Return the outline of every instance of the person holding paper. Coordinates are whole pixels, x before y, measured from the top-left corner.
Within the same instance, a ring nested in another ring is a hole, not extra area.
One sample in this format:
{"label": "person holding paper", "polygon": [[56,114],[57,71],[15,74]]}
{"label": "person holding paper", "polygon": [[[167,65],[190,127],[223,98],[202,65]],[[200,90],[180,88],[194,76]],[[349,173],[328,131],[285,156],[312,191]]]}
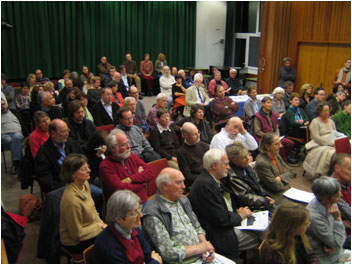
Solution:
{"label": "person holding paper", "polygon": [[312,250],[305,232],[310,223],[308,210],[303,206],[293,203],[286,203],[279,206],[274,213],[269,227],[266,233],[265,238],[259,248],[259,251],[262,263],[271,264],[306,264],[319,263],[319,260],[317,256]]}
{"label": "person holding paper", "polygon": [[256,165],[255,169],[262,185],[263,185],[263,188],[267,190],[272,198],[279,204],[285,199],[282,196],[283,192],[290,188],[289,184],[291,180],[295,177],[295,173],[290,170],[279,154],[280,149],[281,145],[280,141],[280,137],[274,133],[265,133],[262,138],[259,148],[260,152],[256,159]]}
{"label": "person holding paper", "polygon": [[318,117],[314,118],[309,126],[310,134],[312,140],[306,144],[307,155],[304,161],[303,166],[304,170],[311,176],[316,178],[323,175],[327,174],[329,169],[331,160],[335,153],[334,140],[331,135],[334,130],[336,133],[336,127],[334,121],[330,118],[330,114],[331,108],[330,104],[326,102],[322,102],[317,105],[317,109]]}
{"label": "person holding paper", "polygon": [[227,176],[229,168],[229,161],[226,152],[222,150],[213,148],[206,152],[203,157],[203,163],[204,169],[192,185],[189,198],[193,209],[198,218],[201,225],[205,230],[207,235],[207,239],[212,243],[217,252],[231,259],[238,257],[238,251],[254,249],[259,247],[261,232],[240,230],[236,229],[235,226],[240,226],[242,221],[252,215],[252,211],[246,206],[240,207],[236,206],[236,196],[231,190],[222,185],[220,179]]}

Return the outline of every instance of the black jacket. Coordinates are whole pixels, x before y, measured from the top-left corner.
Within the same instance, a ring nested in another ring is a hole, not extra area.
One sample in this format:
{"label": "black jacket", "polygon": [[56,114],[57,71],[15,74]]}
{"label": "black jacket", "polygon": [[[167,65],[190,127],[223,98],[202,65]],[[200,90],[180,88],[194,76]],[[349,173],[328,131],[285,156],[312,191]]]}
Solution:
{"label": "black jacket", "polygon": [[113,121],[106,111],[102,104],[100,100],[93,106],[91,113],[93,115],[94,121],[96,126],[102,126],[112,124],[118,125],[118,120],[117,113],[116,113],[119,108],[119,107],[116,103],[112,102],[112,109]]}
{"label": "black jacket", "polygon": [[[60,154],[57,149],[54,145],[50,136],[47,141],[40,147],[37,153],[35,160],[35,168],[36,176],[40,185],[41,189],[46,193],[65,185],[65,184],[60,178],[60,173],[61,165],[57,162],[60,157]],[[78,142],[72,138],[68,138],[65,144],[65,152],[66,156],[72,153],[78,153],[82,154],[83,152]]]}
{"label": "black jacket", "polygon": [[207,238],[212,244],[216,250],[216,252],[230,258],[237,258],[238,254],[238,242],[237,237],[234,231],[234,226],[240,225],[242,220],[240,215],[236,211],[237,207],[236,206],[235,195],[229,190],[225,190],[230,193],[231,197],[233,212],[229,212],[223,197],[224,187],[219,187],[213,178],[204,168],[202,172],[198,177],[191,187],[190,195],[189,197],[193,210],[197,216],[201,226],[205,229]]}
{"label": "black jacket", "polygon": [[73,121],[74,120],[68,119],[67,124],[70,130],[70,132],[69,136],[76,140],[81,146],[85,144],[89,139],[92,134],[96,131],[96,127],[93,122],[85,118],[82,123],[83,124],[78,124]]}
{"label": "black jacket", "polygon": [[7,109],[12,112],[13,116],[14,114],[15,116],[18,120],[21,126],[22,133],[23,137],[27,137],[29,134],[23,121],[18,110],[16,109]]}

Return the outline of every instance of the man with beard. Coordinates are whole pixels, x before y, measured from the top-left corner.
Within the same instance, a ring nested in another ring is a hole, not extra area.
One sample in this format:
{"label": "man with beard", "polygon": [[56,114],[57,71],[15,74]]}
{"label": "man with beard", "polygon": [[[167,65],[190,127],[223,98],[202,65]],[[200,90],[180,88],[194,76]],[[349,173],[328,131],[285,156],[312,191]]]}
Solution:
{"label": "man with beard", "polygon": [[160,89],[161,93],[163,93],[167,95],[168,99],[168,103],[167,107],[169,110],[172,102],[172,85],[176,82],[174,76],[173,77],[170,73],[170,69],[168,66],[164,66],[162,70],[162,76],[161,76],[159,81],[160,85]]}
{"label": "man with beard", "polygon": [[140,198],[143,205],[147,200],[145,185],[148,182],[153,178],[153,174],[152,169],[135,154],[131,151],[131,147],[129,143],[129,139],[123,131],[119,129],[113,129],[107,137],[106,143],[108,148],[108,154],[104,161],[102,161],[99,168],[100,178],[105,196],[105,200],[108,200],[111,195],[117,190],[127,189],[136,193]]}

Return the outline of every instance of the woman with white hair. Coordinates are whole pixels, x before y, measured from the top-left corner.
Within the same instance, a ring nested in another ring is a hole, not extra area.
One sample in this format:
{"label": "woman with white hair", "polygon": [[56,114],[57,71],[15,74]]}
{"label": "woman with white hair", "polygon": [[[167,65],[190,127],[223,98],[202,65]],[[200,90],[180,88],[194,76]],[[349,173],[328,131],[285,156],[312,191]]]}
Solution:
{"label": "woman with white hair", "polygon": [[110,264],[115,263],[120,264],[135,263],[133,264],[152,263],[162,263],[161,257],[155,251],[151,252],[150,246],[145,239],[140,228],[141,224],[141,218],[143,215],[141,211],[140,199],[134,192],[127,190],[120,190],[112,194],[107,203],[107,217],[110,222],[107,228],[97,237],[91,253],[89,263],[98,264]]}
{"label": "woman with white hair", "polygon": [[274,97],[272,111],[277,113],[280,119],[282,116],[286,111],[284,100],[282,99],[285,93],[285,91],[284,89],[280,87],[276,87],[273,92],[273,99]]}
{"label": "woman with white hair", "polygon": [[341,195],[339,182],[335,179],[327,176],[323,176],[313,181],[311,188],[315,196],[315,198],[308,204],[307,208],[309,212],[310,220],[310,225],[307,231],[308,237],[313,250],[318,256],[322,264],[327,263],[332,264],[350,262],[351,258],[351,252],[342,248],[346,237],[344,224],[341,219],[341,214],[336,203],[338,202]]}

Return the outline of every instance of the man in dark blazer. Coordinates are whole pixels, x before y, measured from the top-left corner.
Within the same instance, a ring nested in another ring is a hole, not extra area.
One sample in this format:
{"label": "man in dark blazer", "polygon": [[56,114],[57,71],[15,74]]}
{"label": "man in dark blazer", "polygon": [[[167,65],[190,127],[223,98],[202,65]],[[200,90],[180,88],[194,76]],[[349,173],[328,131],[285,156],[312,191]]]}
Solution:
{"label": "man in dark blazer", "polygon": [[102,89],[101,96],[101,100],[93,106],[91,113],[92,113],[94,120],[96,126],[102,126],[106,125],[113,124],[117,125],[118,123],[117,111],[120,107],[115,103],[111,101],[112,97],[112,92],[111,88],[107,87],[106,87]]}
{"label": "man in dark blazer", "polygon": [[62,162],[64,158],[68,155],[72,153],[83,153],[83,152],[78,142],[72,138],[68,138],[69,134],[69,130],[67,125],[64,121],[59,119],[54,119],[49,125],[49,138],[39,149],[35,159],[35,173],[41,188],[45,193],[47,193],[60,187],[66,185],[60,178],[60,171]]}
{"label": "man in dark blazer", "polygon": [[238,257],[238,250],[246,250],[258,247],[261,241],[256,232],[248,231],[243,231],[233,228],[241,225],[242,220],[252,215],[251,210],[247,207],[236,208],[236,197],[232,192],[221,185],[220,179],[226,177],[229,169],[229,161],[225,151],[218,149],[211,149],[203,155],[203,163],[204,169],[192,185],[189,198],[193,209],[198,218],[201,225],[206,230],[207,239],[211,242],[218,253],[232,259]]}

